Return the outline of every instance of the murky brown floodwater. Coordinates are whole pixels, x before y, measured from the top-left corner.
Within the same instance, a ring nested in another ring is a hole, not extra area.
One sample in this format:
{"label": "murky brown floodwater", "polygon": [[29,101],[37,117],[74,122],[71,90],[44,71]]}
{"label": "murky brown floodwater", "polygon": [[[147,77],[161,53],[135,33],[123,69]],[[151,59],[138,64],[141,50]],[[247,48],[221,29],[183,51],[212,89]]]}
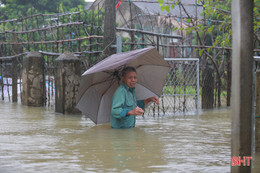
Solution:
{"label": "murky brown floodwater", "polygon": [[107,125],[94,126],[92,122],[81,115],[75,116],[58,114],[51,110],[44,108],[27,107],[16,104],[0,102],[0,172],[6,173],[7,172],[32,173],[39,172],[43,173],[56,172],[66,173],[89,172],[180,172],[230,172],[230,152],[231,134],[230,109],[224,109],[204,112],[199,116],[147,118],[137,120],[137,127],[132,129],[112,129]]}

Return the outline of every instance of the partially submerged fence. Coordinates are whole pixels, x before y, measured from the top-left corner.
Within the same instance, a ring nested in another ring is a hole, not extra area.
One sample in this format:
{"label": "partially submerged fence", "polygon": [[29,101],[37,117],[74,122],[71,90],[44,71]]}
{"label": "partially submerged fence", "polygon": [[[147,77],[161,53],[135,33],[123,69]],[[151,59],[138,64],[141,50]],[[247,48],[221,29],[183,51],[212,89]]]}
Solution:
{"label": "partially submerged fence", "polygon": [[[2,97],[8,97],[11,100],[10,89],[8,95],[8,91],[2,87],[11,87],[11,78],[18,79],[18,94],[20,89],[19,87],[21,79],[22,60],[28,51],[38,51],[44,56],[46,68],[45,70],[46,86],[46,105],[51,105],[51,98],[55,95],[54,76],[54,60],[60,55],[66,51],[70,51],[81,60],[83,71],[90,67],[103,58],[102,56],[103,46],[103,35],[104,9],[103,5],[97,5],[96,11],[92,10],[82,10],[77,12],[53,14],[38,14],[11,20],[1,21],[0,34],[1,43],[0,44],[0,73],[2,80],[0,80]],[[125,51],[153,46],[166,58],[190,58],[194,57],[200,59],[200,103],[202,103],[202,108],[212,108],[225,103],[230,106],[231,86],[231,47],[221,47],[207,46],[206,44],[198,45],[198,40],[196,40],[196,33],[187,34],[185,30],[181,30],[181,26],[187,26],[187,18],[198,20],[204,1],[187,4],[181,4],[178,6],[180,14],[166,16],[144,10],[140,11],[137,4],[142,2],[132,1],[124,1],[117,12],[119,16],[124,21],[116,30],[118,35],[122,36],[122,51]],[[183,107],[175,105],[176,110],[182,110],[182,112],[189,112],[187,104],[187,98]],[[123,11],[123,5],[130,8],[129,15]],[[158,2],[143,1],[142,4],[158,4]],[[197,15],[189,16],[189,8]],[[217,24],[220,22],[211,20],[210,24]],[[230,27],[230,23],[226,23],[227,27]],[[210,49],[212,54],[207,53]],[[204,19],[203,22],[210,22]],[[16,91],[14,84],[13,91]],[[201,52],[203,49],[208,51]],[[178,29],[173,31],[172,28]],[[217,34],[221,34],[220,30]],[[198,106],[194,104],[194,108]]]}
{"label": "partially submerged fence", "polygon": [[[90,67],[98,61],[103,49],[102,45],[103,37],[103,26],[98,25],[102,24],[103,16],[101,11],[97,12],[89,11],[70,13],[49,15],[35,15],[20,19],[7,21],[2,21],[4,26],[3,30],[0,34],[4,40],[1,45],[1,52],[2,58],[0,58],[1,68],[3,81],[1,87],[2,87],[2,97],[7,96],[11,101],[11,91],[10,78],[18,77],[18,94],[21,94],[21,76],[22,60],[28,51],[38,51],[44,56],[45,62],[45,66],[46,94],[45,103],[48,107],[54,105],[55,88],[54,81],[54,63],[55,59],[65,51],[69,51],[81,59],[83,71]],[[171,72],[178,72],[178,74],[169,74],[171,81],[168,80],[161,99],[161,107],[154,107],[146,112],[153,116],[158,115],[158,113],[167,114],[171,113],[176,114],[182,113],[197,112],[200,100],[197,95],[198,87],[198,82],[196,77],[196,87],[189,84],[190,80],[194,81],[194,77],[189,76],[198,72],[192,73],[186,70],[198,69],[199,65],[195,68],[186,61],[177,60],[175,61],[170,61],[172,68]],[[198,52],[194,51],[196,47],[180,45],[172,45],[166,44],[172,40],[181,39],[182,37],[178,35],[165,34],[149,31],[144,31],[135,29],[123,28],[117,28],[118,35],[129,35],[132,37],[123,37],[122,42],[122,51],[143,48],[149,46],[155,46],[160,53],[166,58],[179,56],[182,58],[198,57]],[[15,31],[5,29],[11,24],[18,24]],[[19,69],[16,72],[8,71],[7,69]],[[9,79],[8,83],[4,82],[7,77]],[[213,82],[209,87],[215,86]],[[181,81],[184,77],[186,81]],[[12,88],[13,92],[17,89]],[[14,76],[6,76],[12,74]],[[39,24],[44,22],[44,25]],[[9,65],[10,68],[5,67]],[[176,79],[178,81],[172,82]],[[202,84],[204,85],[203,79]]]}
{"label": "partially submerged fence", "polygon": [[[199,110],[199,59],[193,58],[184,59],[178,58],[180,59],[166,59],[170,65],[171,69],[168,75],[167,80],[160,99],[161,103],[159,107],[154,105],[152,105],[147,109],[146,114],[153,116],[157,115],[182,114],[190,114],[197,113]],[[46,94],[44,99],[47,106],[54,106],[55,100],[55,76],[54,71],[56,67],[54,63],[54,59],[58,56],[53,56],[44,57],[45,63],[44,75],[45,77],[45,88]],[[1,86],[1,91],[2,101],[6,97],[10,99],[12,95],[12,78],[7,78],[4,74],[0,84]],[[21,68],[18,79],[18,96],[22,96],[22,81]],[[4,67],[8,65],[6,62],[0,67]],[[24,63],[20,62],[19,65],[22,68]],[[25,59],[21,55],[20,60]],[[13,64],[9,64],[11,66]]]}
{"label": "partially submerged fence", "polygon": [[158,106],[154,104],[150,106],[146,109],[146,114],[152,116],[175,115],[199,114],[200,104],[199,78],[199,58],[166,58],[165,60],[169,63],[171,67],[160,99],[160,105]]}
{"label": "partially submerged fence", "polygon": [[[50,14],[37,14],[12,20],[0,21],[2,25],[0,29],[1,47],[0,57],[6,57],[0,60],[3,64],[7,57],[12,58],[15,62],[19,54],[23,54],[32,51],[41,51],[46,60],[48,70],[46,70],[48,83],[52,82],[52,64],[55,58],[65,51],[69,51],[76,55],[81,59],[84,66],[83,71],[90,67],[102,58],[103,44],[103,33],[104,9],[103,5],[97,5],[96,11],[92,10],[84,10],[70,13]],[[117,35],[121,35],[123,44],[122,51],[143,48],[149,46],[155,46],[160,53],[166,58],[174,58],[178,57],[183,58],[199,57],[198,49],[211,48],[206,46],[193,45],[192,40],[196,38],[192,34],[188,35],[182,30],[177,30],[173,32],[171,28],[176,27],[180,29],[187,17],[186,12],[189,13],[185,8],[194,7],[193,11],[196,12],[196,16],[189,16],[198,18],[202,7],[201,3],[191,4],[181,4],[179,11],[182,16],[177,15],[167,17],[164,15],[153,14],[146,10],[142,11],[138,10],[137,2],[128,1],[124,1],[117,12],[119,18],[126,22],[121,23],[124,27],[116,27]],[[214,88],[210,91],[211,95],[207,93],[202,96],[213,98],[212,104],[217,105],[217,101],[220,95],[216,90],[220,85],[215,76],[218,76],[218,79],[225,78],[224,83],[222,81],[222,92],[225,97],[226,94],[228,100],[230,93],[230,82],[229,78],[231,73],[226,73],[230,64],[230,56],[229,49],[225,49],[221,47],[217,48],[213,47],[217,55],[212,57],[216,62],[216,57],[222,56],[222,61],[217,61],[220,65],[218,71],[207,69],[210,65],[212,69],[212,64],[208,64],[207,57],[202,57],[200,63],[201,70],[206,74],[210,71],[213,77],[204,75],[205,80],[201,78],[200,85],[205,88]],[[123,5],[129,7],[129,15],[123,10]],[[149,0],[141,3],[151,4]],[[172,25],[174,20],[176,25]],[[154,4],[159,2],[151,2]]]}
{"label": "partially submerged fence", "polygon": [[21,88],[22,82],[21,76],[22,68],[22,64],[23,56],[26,54],[21,54],[14,57],[8,57],[3,60],[4,59],[0,59],[0,90],[1,100],[3,100],[7,99],[10,101],[17,101],[17,97],[21,96],[22,90],[21,91],[22,87]]}

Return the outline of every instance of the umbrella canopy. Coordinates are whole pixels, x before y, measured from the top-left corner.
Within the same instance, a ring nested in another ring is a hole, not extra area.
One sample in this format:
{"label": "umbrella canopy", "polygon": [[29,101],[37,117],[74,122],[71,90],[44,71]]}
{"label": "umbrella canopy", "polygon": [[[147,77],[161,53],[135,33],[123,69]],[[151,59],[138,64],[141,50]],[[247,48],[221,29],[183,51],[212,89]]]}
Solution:
{"label": "umbrella canopy", "polygon": [[135,91],[136,91],[137,100],[142,100],[154,96],[160,96],[168,73],[170,67],[168,64],[158,52],[154,47],[141,49],[115,54],[108,57],[95,65],[82,74],[81,80],[80,87],[77,98],[77,108],[89,117],[94,123],[99,124],[106,123],[110,122],[110,118],[112,102],[112,97],[115,91],[119,85],[119,75],[122,69],[127,66],[131,66],[136,68],[138,80]]}

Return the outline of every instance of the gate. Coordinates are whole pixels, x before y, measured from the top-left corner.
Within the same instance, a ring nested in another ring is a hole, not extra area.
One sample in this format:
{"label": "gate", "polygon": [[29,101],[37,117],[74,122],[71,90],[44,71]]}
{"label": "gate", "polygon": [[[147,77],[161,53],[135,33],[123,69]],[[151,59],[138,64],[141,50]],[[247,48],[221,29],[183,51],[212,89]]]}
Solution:
{"label": "gate", "polygon": [[154,116],[159,115],[157,116],[166,115],[177,115],[198,114],[199,112],[200,99],[199,96],[199,58],[167,58],[165,59],[171,67],[160,99],[160,105],[158,106],[154,104],[150,105],[146,110],[146,114]]}

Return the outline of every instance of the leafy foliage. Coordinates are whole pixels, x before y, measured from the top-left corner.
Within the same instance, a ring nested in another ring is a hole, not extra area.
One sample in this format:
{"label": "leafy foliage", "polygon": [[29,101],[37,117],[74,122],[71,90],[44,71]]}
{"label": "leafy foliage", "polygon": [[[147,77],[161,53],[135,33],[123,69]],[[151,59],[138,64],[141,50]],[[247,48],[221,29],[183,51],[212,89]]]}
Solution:
{"label": "leafy foliage", "polygon": [[[198,39],[201,45],[209,45],[213,47],[210,50],[214,47],[231,47],[232,42],[231,41],[232,36],[231,19],[231,8],[232,0],[217,1],[207,0],[201,1],[203,0],[198,0],[198,4],[202,3],[204,10],[200,15],[204,18],[196,20],[190,18],[186,18],[185,21],[191,25],[189,28],[184,29],[188,34],[192,32],[195,33],[197,37],[194,39]],[[254,0],[254,31],[259,33],[260,19],[260,1]],[[172,2],[171,4],[167,3],[163,0],[158,0],[161,6],[161,10],[166,10],[168,13],[171,9],[173,10],[176,5],[181,5],[182,1],[180,0],[170,0],[167,2]],[[213,38],[207,39],[207,37],[212,35]],[[204,51],[200,51],[200,54]]]}
{"label": "leafy foliage", "polygon": [[[225,63],[229,61],[231,53],[230,52],[232,45],[232,41],[231,8],[232,0],[198,0],[195,6],[199,5],[203,7],[203,10],[200,15],[202,15],[200,19],[193,18],[187,15],[189,17],[182,18],[182,22],[188,23],[189,27],[183,28],[179,28],[175,27],[173,30],[179,29],[188,35],[192,35],[192,43],[197,47],[196,51],[201,58],[203,65],[202,67],[209,66],[213,66],[215,70],[215,74],[217,87],[218,99],[218,106],[220,106],[220,99],[222,80],[225,75]],[[253,8],[254,16],[254,36],[255,40],[254,43],[256,49],[259,49],[260,43],[260,13],[259,15],[260,7],[260,0],[254,0],[254,10]],[[182,8],[185,13],[185,7],[182,3],[182,0],[170,0],[166,1],[162,0],[158,0],[162,9],[168,12],[175,9],[173,8],[177,5]]]}
{"label": "leafy foliage", "polygon": [[24,16],[29,13],[29,15],[34,11],[36,11],[40,13],[56,13],[60,12],[60,5],[62,4],[63,9],[64,11],[62,12],[67,12],[72,8],[78,7],[80,5],[86,5],[86,2],[83,0],[1,0],[0,13],[0,20],[7,19],[16,18],[20,16]]}

